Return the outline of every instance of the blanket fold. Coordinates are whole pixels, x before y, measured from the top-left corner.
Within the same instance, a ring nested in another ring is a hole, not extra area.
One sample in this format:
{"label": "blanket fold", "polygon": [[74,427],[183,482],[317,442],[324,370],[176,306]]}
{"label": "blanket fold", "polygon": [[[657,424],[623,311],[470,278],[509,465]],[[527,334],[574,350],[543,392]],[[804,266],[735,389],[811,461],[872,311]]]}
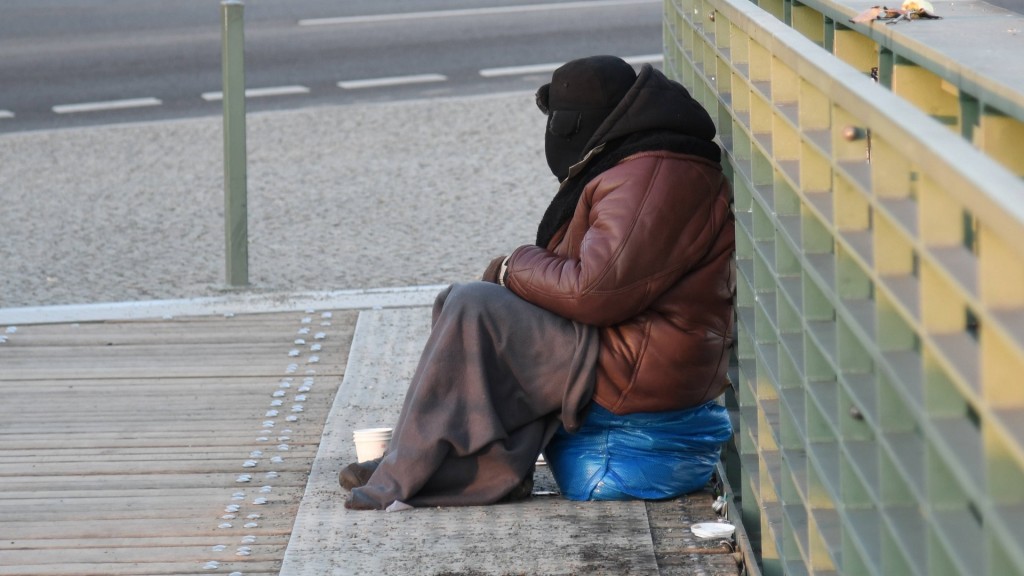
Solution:
{"label": "blanket fold", "polygon": [[573,322],[526,302],[505,288],[489,283],[452,284],[437,297],[433,311],[433,326],[410,385],[387,453],[365,486],[354,489],[350,498],[383,510],[397,500],[416,507],[482,505],[497,503],[531,473],[538,455],[561,425],[570,431],[578,429],[593,392],[599,336],[595,327]]}

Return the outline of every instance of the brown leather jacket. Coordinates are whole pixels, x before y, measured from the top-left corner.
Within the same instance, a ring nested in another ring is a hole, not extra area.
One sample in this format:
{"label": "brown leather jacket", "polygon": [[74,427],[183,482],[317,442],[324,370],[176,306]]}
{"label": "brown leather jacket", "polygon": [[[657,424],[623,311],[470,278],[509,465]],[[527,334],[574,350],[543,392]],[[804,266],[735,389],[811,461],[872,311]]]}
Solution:
{"label": "brown leather jacket", "polygon": [[520,246],[510,256],[506,285],[524,299],[567,318],[599,327],[601,341],[594,401],[616,414],[680,409],[698,405],[721,394],[727,385],[727,369],[732,338],[734,277],[732,263],[734,247],[734,221],[730,206],[731,189],[718,164],[702,157],[663,151],[652,151],[633,154],[587,183],[573,215],[546,247]]}

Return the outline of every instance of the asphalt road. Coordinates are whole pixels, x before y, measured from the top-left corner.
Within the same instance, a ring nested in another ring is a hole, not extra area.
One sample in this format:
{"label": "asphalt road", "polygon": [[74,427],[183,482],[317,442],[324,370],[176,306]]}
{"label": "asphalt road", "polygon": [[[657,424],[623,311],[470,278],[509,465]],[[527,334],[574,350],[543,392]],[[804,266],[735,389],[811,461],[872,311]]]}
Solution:
{"label": "asphalt road", "polygon": [[[636,62],[657,61],[661,52],[661,2],[657,0],[612,0],[545,2],[541,0],[348,0],[254,0],[245,5],[247,104],[249,112],[331,104],[501,92],[535,88],[537,67],[602,52],[635,58]],[[0,133],[220,114],[221,66],[220,2],[213,0],[77,0],[4,0],[0,16]]]}

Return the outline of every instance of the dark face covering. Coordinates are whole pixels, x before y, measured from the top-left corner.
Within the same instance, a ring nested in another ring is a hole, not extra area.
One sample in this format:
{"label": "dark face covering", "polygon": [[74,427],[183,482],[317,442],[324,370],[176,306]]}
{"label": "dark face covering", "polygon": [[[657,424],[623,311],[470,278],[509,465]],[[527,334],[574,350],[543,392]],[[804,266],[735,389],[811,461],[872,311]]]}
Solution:
{"label": "dark face covering", "polygon": [[599,127],[617,105],[636,80],[636,75],[632,67],[621,59],[611,56],[596,56],[572,61],[554,71],[551,83],[541,87],[537,94],[537,104],[548,116],[545,138],[545,151],[549,167],[554,175],[561,181],[567,177],[571,166],[579,161],[586,152],[585,147]]}
{"label": "dark face covering", "polygon": [[588,112],[560,110],[552,112],[548,119],[545,137],[545,151],[549,167],[554,175],[561,181],[567,177],[570,167],[579,161],[585,152],[584,148],[597,129],[611,111],[610,109],[599,111],[586,111]]}

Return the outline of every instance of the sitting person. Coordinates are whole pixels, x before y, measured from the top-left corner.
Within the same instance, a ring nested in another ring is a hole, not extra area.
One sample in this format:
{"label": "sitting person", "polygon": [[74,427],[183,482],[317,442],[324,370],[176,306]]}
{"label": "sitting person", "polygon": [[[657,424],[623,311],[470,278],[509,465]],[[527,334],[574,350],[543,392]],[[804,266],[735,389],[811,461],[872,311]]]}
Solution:
{"label": "sitting person", "polygon": [[555,434],[578,430],[592,402],[614,415],[672,411],[701,406],[719,396],[728,385],[727,370],[732,339],[734,226],[730,186],[720,167],[720,148],[712,141],[716,129],[707,111],[681,86],[647,64],[638,72],[616,56],[596,56],[567,62],[537,91],[537,105],[547,115],[545,151],[549,166],[561,184],[539,224],[536,240],[490,262],[481,281],[453,285],[440,294],[434,304],[432,329],[412,379],[389,447],[382,459],[349,465],[338,474],[342,485],[351,492],[344,506],[351,509],[385,509],[397,502],[412,506],[486,505],[530,495],[536,458]]}

